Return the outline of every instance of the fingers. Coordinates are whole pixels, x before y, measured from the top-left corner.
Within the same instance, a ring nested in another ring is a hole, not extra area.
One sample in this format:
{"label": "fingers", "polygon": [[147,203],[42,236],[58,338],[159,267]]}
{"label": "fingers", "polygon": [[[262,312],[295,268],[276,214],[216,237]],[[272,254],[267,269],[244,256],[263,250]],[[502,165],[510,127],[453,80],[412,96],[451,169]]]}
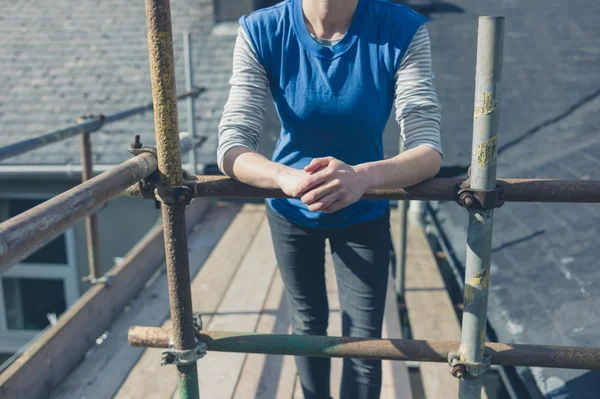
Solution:
{"label": "fingers", "polygon": [[329,182],[306,192],[304,194],[301,198],[302,202],[308,205],[316,201],[337,189],[340,185],[340,181],[337,179]]}
{"label": "fingers", "polygon": [[343,199],[340,199],[333,202],[327,207],[322,208],[321,211],[325,213],[333,213],[343,208],[347,205]]}
{"label": "fingers", "polygon": [[329,157],[315,158],[306,166],[305,166],[304,170],[309,173],[313,173],[329,165],[329,164],[334,158],[330,156]]}
{"label": "fingers", "polygon": [[322,211],[330,206],[336,202],[339,202],[339,199],[343,196],[337,192],[332,192],[322,197],[318,200],[312,203],[307,205],[307,208],[311,211],[315,212],[318,211]]}
{"label": "fingers", "polygon": [[329,179],[331,174],[326,171],[322,171],[315,174],[309,176],[301,181],[294,189],[292,195],[297,198],[301,196],[309,190],[322,184]]}

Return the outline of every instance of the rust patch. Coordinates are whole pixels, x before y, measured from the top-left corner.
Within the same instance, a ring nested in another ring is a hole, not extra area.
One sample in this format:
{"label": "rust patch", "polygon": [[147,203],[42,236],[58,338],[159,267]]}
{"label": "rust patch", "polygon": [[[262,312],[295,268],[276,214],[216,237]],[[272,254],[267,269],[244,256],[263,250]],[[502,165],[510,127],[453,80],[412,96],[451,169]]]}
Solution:
{"label": "rust patch", "polygon": [[484,92],[483,97],[482,106],[475,104],[474,111],[474,118],[477,118],[483,115],[487,115],[492,113],[497,107],[498,103],[492,96],[491,92]]}
{"label": "rust patch", "polygon": [[482,271],[476,274],[471,280],[469,284],[473,286],[477,286],[482,287],[479,289],[483,289],[487,288],[489,281],[489,274],[486,270],[482,270]]}
{"label": "rust patch", "polygon": [[482,166],[486,166],[491,164],[496,161],[497,141],[497,136],[495,136],[490,139],[480,144],[474,152],[474,156],[476,154],[478,163]]}
{"label": "rust patch", "polygon": [[473,287],[471,285],[467,284],[464,289],[464,305],[465,309],[473,303],[475,294],[474,293]]}
{"label": "rust patch", "polygon": [[480,292],[488,287],[489,279],[489,274],[486,270],[482,270],[482,271],[478,273],[471,279],[469,283],[465,285],[464,292],[464,306],[465,308],[469,306],[474,302],[476,290]]}

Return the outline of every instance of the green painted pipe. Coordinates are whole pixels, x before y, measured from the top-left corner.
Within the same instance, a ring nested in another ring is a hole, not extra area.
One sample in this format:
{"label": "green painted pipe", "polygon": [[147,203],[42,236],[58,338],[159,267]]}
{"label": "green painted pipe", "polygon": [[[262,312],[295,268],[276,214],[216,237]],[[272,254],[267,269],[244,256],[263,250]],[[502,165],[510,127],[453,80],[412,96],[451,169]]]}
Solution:
{"label": "green painted pipe", "polygon": [[[208,351],[326,357],[359,358],[406,361],[447,362],[448,353],[458,350],[460,342],[454,341],[359,338],[350,337],[316,336],[218,331],[203,331],[198,336],[199,340],[207,344]],[[491,356],[492,364],[507,366],[528,366],[593,370],[600,370],[600,348],[569,347],[542,345],[491,343],[485,345],[485,352]],[[128,340],[131,346],[142,347],[168,348],[171,337],[172,330],[158,327],[147,327],[133,326],[128,333]]]}

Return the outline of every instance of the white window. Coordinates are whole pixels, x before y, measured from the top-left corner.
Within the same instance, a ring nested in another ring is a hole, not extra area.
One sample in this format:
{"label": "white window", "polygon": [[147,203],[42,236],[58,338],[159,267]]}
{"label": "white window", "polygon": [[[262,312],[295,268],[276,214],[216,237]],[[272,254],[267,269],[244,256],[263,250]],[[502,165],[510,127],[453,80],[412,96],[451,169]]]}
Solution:
{"label": "white window", "polygon": [[[76,301],[79,295],[78,273],[75,258],[75,239],[73,229],[62,234],[32,254],[21,262],[0,275],[0,355],[16,352],[50,324],[49,317],[57,317]],[[7,220],[47,200],[44,196],[21,195],[0,199],[0,220]]]}

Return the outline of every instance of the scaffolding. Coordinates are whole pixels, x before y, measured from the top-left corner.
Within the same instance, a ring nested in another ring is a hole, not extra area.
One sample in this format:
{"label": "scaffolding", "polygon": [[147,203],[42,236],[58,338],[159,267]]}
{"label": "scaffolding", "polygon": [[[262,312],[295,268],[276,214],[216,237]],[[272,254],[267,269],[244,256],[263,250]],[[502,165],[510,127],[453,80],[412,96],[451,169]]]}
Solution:
{"label": "scaffolding", "polygon": [[[462,333],[461,342],[262,334],[203,330],[201,322],[192,311],[187,243],[186,208],[195,197],[244,198],[282,198],[286,195],[279,190],[258,189],[225,177],[211,176],[194,176],[181,168],[181,153],[195,146],[188,138],[179,139],[177,99],[199,94],[199,89],[176,96],[169,0],[145,0],[152,83],[153,105],[135,108],[109,117],[95,117],[79,125],[28,140],[0,149],[0,160],[28,151],[51,142],[81,134],[84,171],[82,184],[0,225],[0,272],[4,271],[79,220],[91,214],[107,201],[121,195],[138,196],[161,203],[172,329],[132,326],[127,337],[133,346],[164,348],[162,363],[176,365],[180,398],[198,398],[197,361],[211,351],[330,357],[354,357],[405,361],[448,362],[452,374],[460,380],[459,398],[464,399],[480,398],[483,377],[492,364],[600,370],[600,348],[511,344],[485,342],[489,283],[493,210],[507,202],[561,202],[600,203],[600,181],[536,179],[497,179],[498,96],[501,72],[504,25],[504,17],[479,17],[472,161],[468,179],[432,179],[412,187],[369,191],[362,198],[373,199],[455,201],[469,211]],[[150,109],[154,111],[156,148],[144,146],[137,137],[130,150],[135,157],[96,177],[92,177],[88,135],[105,124]],[[60,382],[48,377],[32,386],[26,365],[34,356],[29,355],[0,377],[0,394],[15,398],[25,391],[29,397],[39,397]],[[90,281],[105,284],[97,269],[94,250],[95,222],[90,220],[87,231],[90,250]],[[403,294],[403,262],[398,262],[396,290]],[[69,342],[53,343],[59,347],[55,352],[67,349]],[[52,367],[62,366],[57,354]],[[56,337],[68,321],[57,326]]]}

